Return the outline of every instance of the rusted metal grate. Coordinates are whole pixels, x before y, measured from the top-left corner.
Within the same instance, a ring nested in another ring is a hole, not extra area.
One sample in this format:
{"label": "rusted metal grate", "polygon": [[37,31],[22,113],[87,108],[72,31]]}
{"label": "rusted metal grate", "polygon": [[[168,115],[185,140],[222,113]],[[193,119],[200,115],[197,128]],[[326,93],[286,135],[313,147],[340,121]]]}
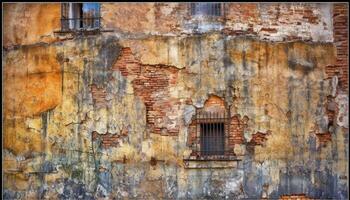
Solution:
{"label": "rusted metal grate", "polygon": [[197,15],[214,16],[220,16],[221,14],[221,3],[191,3],[191,15]]}
{"label": "rusted metal grate", "polygon": [[228,148],[229,137],[230,119],[230,114],[227,112],[211,112],[197,111],[194,121],[196,125],[196,135],[195,142],[192,147],[192,153],[197,155],[202,159],[208,159],[206,160],[217,159],[227,159],[229,155],[234,155],[233,151]]}
{"label": "rusted metal grate", "polygon": [[224,123],[203,123],[201,124],[200,125],[200,135],[201,155],[206,155],[204,156],[211,155],[224,155],[225,140],[224,127]]}

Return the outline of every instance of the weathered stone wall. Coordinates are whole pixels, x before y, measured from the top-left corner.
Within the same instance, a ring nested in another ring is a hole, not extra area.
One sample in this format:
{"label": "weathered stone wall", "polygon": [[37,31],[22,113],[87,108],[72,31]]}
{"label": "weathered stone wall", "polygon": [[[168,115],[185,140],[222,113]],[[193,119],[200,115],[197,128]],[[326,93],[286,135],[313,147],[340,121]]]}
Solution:
{"label": "weathered stone wall", "polygon": [[[333,26],[347,27],[345,20],[342,15],[346,14],[342,7],[335,6],[333,11],[333,4],[329,3],[297,3],[293,4],[273,3],[223,3],[222,16],[213,18],[197,17],[192,17],[189,11],[190,3],[155,3],[105,3],[101,4],[102,25],[104,29],[114,30],[117,35],[125,37],[141,37],[145,35],[173,35],[171,36],[190,35],[197,32],[220,31],[228,35],[237,36],[247,36],[270,41],[290,41],[297,40],[321,42],[331,42],[334,40],[333,33]],[[31,44],[41,42],[48,43],[58,41],[60,37],[54,34],[54,31],[60,30],[60,4],[56,3],[48,3],[44,4],[34,3],[17,4],[7,3],[4,7],[4,47],[10,47],[17,45]],[[338,12],[341,14],[332,20],[332,14]]]}
{"label": "weathered stone wall", "polygon": [[[290,198],[321,198],[348,199],[348,100],[347,49],[347,4],[224,4],[224,16],[214,19],[190,18],[187,4],[177,3],[103,3],[101,9],[104,29],[114,29],[114,32],[88,36],[57,36],[52,31],[59,30],[60,4],[4,4],[4,21],[16,17],[27,21],[26,25],[18,20],[6,21],[4,33],[3,59],[4,85],[3,147],[4,177],[4,199],[36,199],[45,198],[96,199],[104,197],[111,199],[190,199],[227,198],[231,199]],[[194,140],[194,116],[197,110],[221,110],[225,107],[230,107],[230,137],[229,146],[235,150],[236,161],[186,161],[192,154],[191,145]],[[43,30],[28,28],[38,26],[47,21],[53,22]],[[15,26],[22,25],[24,35],[14,34]],[[41,35],[50,35],[51,39],[47,40]],[[36,19],[40,10],[41,20]]]}
{"label": "weathered stone wall", "polygon": [[4,34],[3,43],[3,47],[10,47],[18,45],[25,45],[39,43],[37,42],[50,43],[56,41],[53,31],[60,28],[60,15],[61,11],[59,3],[48,3],[44,4],[34,3],[5,3],[3,10],[3,36]]}
{"label": "weathered stone wall", "polygon": [[[102,11],[102,16],[107,20],[104,20],[105,28],[117,29],[121,34],[125,34],[132,36],[142,34],[165,35],[163,34],[178,35],[182,35],[191,34],[197,31],[204,32],[209,30],[216,31],[223,31],[227,34],[232,35],[245,35],[254,36],[260,39],[264,39],[276,41],[300,40],[319,41],[325,41],[329,42],[333,40],[332,33],[332,8],[331,4],[284,4],[262,3],[245,3],[241,4],[229,3],[223,3],[223,16],[212,19],[207,19],[200,17],[191,17],[189,11],[190,4],[178,3],[137,3],[125,4],[103,4]],[[126,20],[113,20],[116,18],[122,18],[126,16],[131,16]]]}

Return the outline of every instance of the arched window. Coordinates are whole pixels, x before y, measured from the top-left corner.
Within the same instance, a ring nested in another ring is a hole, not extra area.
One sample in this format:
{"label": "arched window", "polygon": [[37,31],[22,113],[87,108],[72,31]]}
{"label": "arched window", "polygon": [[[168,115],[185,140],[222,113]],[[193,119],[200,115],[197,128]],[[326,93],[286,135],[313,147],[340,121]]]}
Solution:
{"label": "arched window", "polygon": [[196,110],[196,114],[193,120],[191,125],[190,136],[193,143],[191,144],[193,153],[198,154],[201,158],[210,159],[214,159],[227,158],[228,155],[232,155],[233,152],[230,146],[230,140],[229,136],[230,130],[230,122],[231,120],[229,110],[225,105],[225,102],[219,97],[215,96],[211,96],[205,103],[204,107]]}

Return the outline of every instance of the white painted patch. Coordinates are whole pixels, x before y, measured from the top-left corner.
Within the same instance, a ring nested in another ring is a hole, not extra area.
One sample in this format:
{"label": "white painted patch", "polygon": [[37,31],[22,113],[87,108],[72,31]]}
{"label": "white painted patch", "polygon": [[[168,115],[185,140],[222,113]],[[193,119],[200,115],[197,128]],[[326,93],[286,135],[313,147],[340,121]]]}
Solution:
{"label": "white painted patch", "polygon": [[337,118],[337,124],[342,127],[346,128],[350,127],[348,125],[348,96],[345,94],[341,94],[337,96],[335,100],[339,107],[339,112]]}
{"label": "white painted patch", "polygon": [[240,185],[241,185],[243,181],[243,177],[241,173],[240,176],[236,178],[232,178],[228,179],[227,180],[225,184],[225,190],[226,194],[233,193],[234,193],[239,190],[240,190]]}
{"label": "white painted patch", "polygon": [[331,92],[333,97],[335,97],[336,93],[336,91],[338,83],[338,77],[337,76],[333,76],[332,79],[332,85],[331,83],[332,87],[332,92]]}
{"label": "white painted patch", "polygon": [[191,105],[186,105],[184,109],[184,119],[185,125],[188,125],[189,124],[191,119],[195,112],[195,107]]}

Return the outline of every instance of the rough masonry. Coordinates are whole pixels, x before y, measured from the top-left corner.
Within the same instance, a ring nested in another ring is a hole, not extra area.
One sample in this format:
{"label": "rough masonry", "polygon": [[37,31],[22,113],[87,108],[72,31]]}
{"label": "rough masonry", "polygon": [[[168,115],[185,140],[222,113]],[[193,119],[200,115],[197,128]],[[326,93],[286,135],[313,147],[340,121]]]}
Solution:
{"label": "rough masonry", "polygon": [[[348,165],[349,130],[348,120],[348,3],[222,3],[222,15],[217,17],[200,17],[191,15],[188,3],[100,3],[102,30],[111,30],[92,34],[60,33],[61,5],[57,3],[4,3],[3,36],[3,151],[4,199],[298,199],[345,199],[349,198]],[[229,129],[227,147],[231,153],[226,161],[204,160],[193,149],[197,143],[195,115],[201,111],[227,113],[228,124],[223,126]]]}

